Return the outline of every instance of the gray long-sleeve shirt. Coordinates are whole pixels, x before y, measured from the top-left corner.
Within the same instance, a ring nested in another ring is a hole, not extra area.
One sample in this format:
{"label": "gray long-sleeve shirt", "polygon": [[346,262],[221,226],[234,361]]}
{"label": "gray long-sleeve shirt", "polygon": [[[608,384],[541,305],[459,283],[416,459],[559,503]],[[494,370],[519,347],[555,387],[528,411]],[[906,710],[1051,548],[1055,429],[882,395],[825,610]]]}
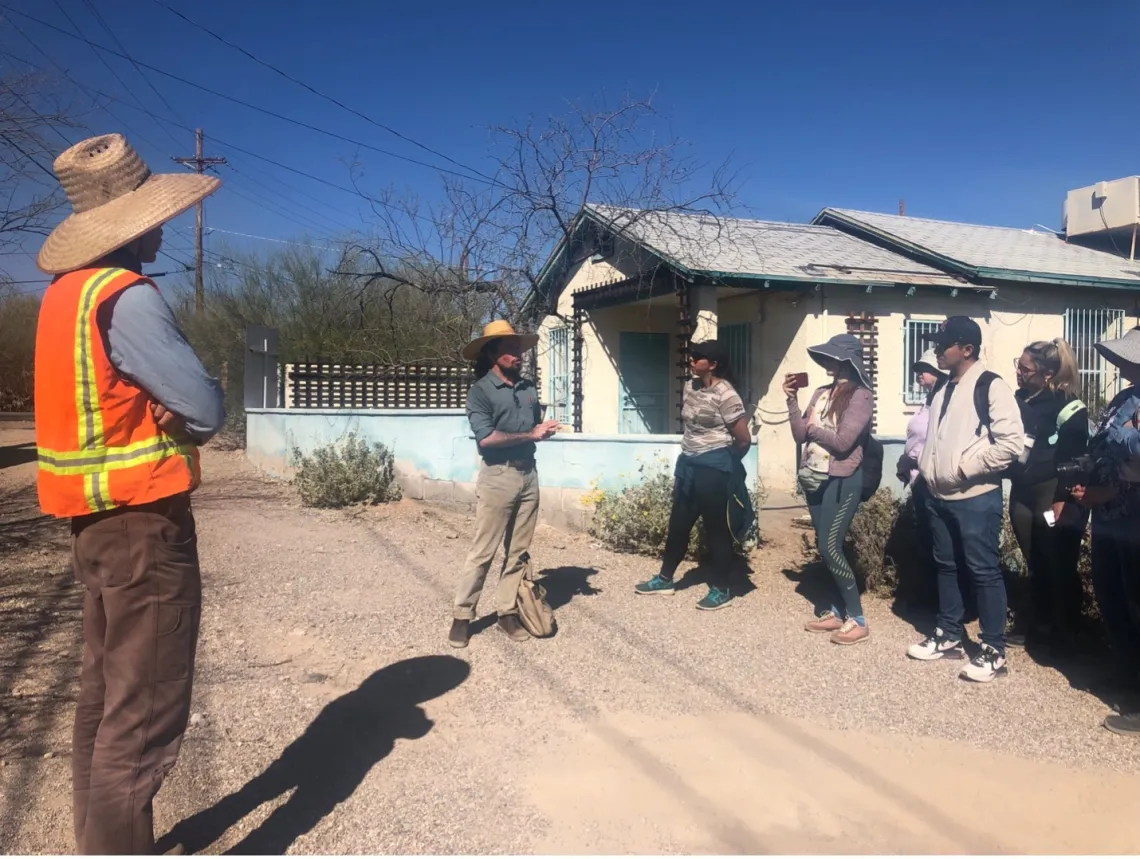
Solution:
{"label": "gray long-sleeve shirt", "polygon": [[223,392],[219,383],[209,375],[177,324],[172,311],[159,292],[149,284],[141,283],[125,289],[100,306],[97,323],[104,335],[108,356],[113,366],[170,411],[182,418],[189,433],[199,443],[205,443],[220,430],[225,418]]}

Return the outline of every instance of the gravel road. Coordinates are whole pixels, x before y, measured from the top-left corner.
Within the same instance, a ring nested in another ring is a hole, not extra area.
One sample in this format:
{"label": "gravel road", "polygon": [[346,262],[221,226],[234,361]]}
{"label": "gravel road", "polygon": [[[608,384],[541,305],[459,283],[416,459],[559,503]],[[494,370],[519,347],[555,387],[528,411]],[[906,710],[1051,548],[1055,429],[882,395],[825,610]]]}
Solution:
{"label": "gravel road", "polygon": [[[554,639],[513,644],[487,622],[464,651],[445,645],[452,585],[466,549],[469,520],[460,513],[408,503],[345,513],[304,511],[286,486],[258,478],[238,453],[206,451],[207,483],[195,498],[207,592],[192,724],[178,766],[155,803],[158,824],[201,852],[392,853],[1131,852],[1140,839],[1134,801],[1140,790],[1140,745],[1100,729],[1106,706],[1058,672],[1015,652],[1009,679],[978,687],[955,680],[956,666],[907,662],[902,654],[917,632],[881,601],[867,600],[872,641],[843,649],[801,632],[812,581],[799,570],[799,534],[776,512],[765,521],[770,543],[753,557],[755,590],[721,613],[697,612],[698,586],[669,597],[636,598],[631,586],[652,572],[651,560],[603,552],[587,537],[541,528],[533,552],[560,622]],[[0,469],[0,614],[7,630],[0,651],[0,850],[25,853],[70,851],[68,735],[78,647],[78,594],[67,573],[65,529],[36,518],[28,464]],[[0,447],[20,440],[6,429]]]}

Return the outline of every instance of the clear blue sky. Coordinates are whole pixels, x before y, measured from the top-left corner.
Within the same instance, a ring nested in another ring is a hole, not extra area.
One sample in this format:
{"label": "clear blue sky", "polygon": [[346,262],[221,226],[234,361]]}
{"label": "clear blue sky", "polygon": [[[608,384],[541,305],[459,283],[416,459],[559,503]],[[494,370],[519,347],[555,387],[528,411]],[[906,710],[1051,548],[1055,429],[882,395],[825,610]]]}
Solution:
{"label": "clear blue sky", "polygon": [[[638,95],[650,93],[702,159],[716,163],[731,154],[742,169],[741,201],[759,217],[803,222],[827,205],[895,212],[901,196],[910,215],[1014,226],[1057,225],[1067,189],[1139,172],[1135,37],[1140,30],[1140,5],[1133,0],[960,0],[954,3],[830,0],[704,4],[623,0],[571,5],[502,1],[385,3],[339,0],[286,4],[264,0],[165,0],[191,17],[342,101],[463,162],[478,166],[487,149],[487,127],[563,110],[564,101],[626,90]],[[227,156],[239,173],[221,168],[229,186],[208,204],[208,224],[218,228],[285,240],[359,225],[362,201],[239,154],[212,136],[341,184],[349,184],[346,160],[360,158],[370,193],[393,183],[433,196],[439,184],[435,173],[259,115],[150,72],[151,79],[185,123],[205,127],[208,153]],[[136,59],[319,126],[415,157],[425,154],[294,86],[188,25],[150,0],[91,0]],[[84,45],[16,16],[12,18],[35,43],[87,85],[124,98],[124,88]],[[141,113],[114,105],[130,137],[157,170],[169,166],[169,155],[192,153],[192,137],[175,129],[175,139]],[[58,0],[84,34],[100,44],[114,46],[83,0]],[[171,113],[123,59],[107,60],[147,107],[163,116]],[[45,59],[6,21],[0,21],[0,48],[46,66]],[[71,29],[55,0],[5,0],[16,8]],[[185,217],[169,245],[188,258],[190,218]],[[100,112],[87,118],[96,131],[123,130],[117,121]],[[265,249],[270,243],[230,238],[240,245]]]}

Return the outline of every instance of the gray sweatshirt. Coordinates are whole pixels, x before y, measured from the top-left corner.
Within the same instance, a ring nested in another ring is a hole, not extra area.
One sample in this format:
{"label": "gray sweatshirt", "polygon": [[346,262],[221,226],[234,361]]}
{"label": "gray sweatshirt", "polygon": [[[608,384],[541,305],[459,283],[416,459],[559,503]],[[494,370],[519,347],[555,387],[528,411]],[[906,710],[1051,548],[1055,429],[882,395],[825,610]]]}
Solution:
{"label": "gray sweatshirt", "polygon": [[127,288],[100,306],[96,323],[103,334],[109,360],[118,371],[148,393],[154,400],[182,418],[190,434],[197,443],[205,443],[221,429],[225,418],[223,392],[218,382],[210,376],[178,326],[172,311],[158,291],[145,282]]}

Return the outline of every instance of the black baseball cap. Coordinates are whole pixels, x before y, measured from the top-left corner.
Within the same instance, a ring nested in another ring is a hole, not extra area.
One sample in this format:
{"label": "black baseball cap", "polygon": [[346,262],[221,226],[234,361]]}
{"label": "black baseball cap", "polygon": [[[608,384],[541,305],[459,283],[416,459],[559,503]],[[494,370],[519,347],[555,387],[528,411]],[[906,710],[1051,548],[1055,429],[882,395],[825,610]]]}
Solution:
{"label": "black baseball cap", "polygon": [[725,366],[728,362],[728,357],[727,349],[716,339],[699,342],[690,343],[689,352],[692,358],[703,358],[716,363],[721,367]]}
{"label": "black baseball cap", "polygon": [[982,347],[982,333],[979,325],[971,318],[964,316],[951,316],[942,322],[938,330],[927,335],[926,339],[932,341],[936,350],[940,352],[953,345],[973,345],[977,351]]}

